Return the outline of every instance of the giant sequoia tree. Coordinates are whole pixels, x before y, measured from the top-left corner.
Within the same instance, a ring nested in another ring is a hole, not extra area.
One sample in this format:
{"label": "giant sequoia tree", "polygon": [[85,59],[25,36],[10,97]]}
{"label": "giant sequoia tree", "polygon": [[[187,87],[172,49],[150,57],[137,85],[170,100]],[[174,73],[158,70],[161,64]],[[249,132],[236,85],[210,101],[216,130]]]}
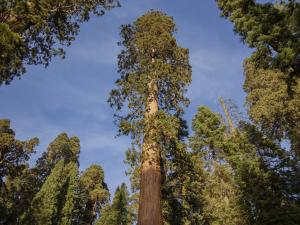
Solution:
{"label": "giant sequoia tree", "polygon": [[180,127],[180,121],[178,118],[182,113],[182,107],[188,104],[188,100],[184,96],[187,86],[191,80],[191,68],[189,64],[189,59],[188,50],[180,47],[177,43],[173,34],[176,28],[172,18],[161,12],[154,11],[150,11],[138,19],[131,25],[122,26],[121,35],[123,39],[120,43],[124,48],[119,57],[119,71],[121,76],[116,82],[118,88],[112,91],[109,100],[112,106],[118,111],[127,106],[124,115],[118,115],[119,126],[121,134],[131,134],[133,139],[133,143],[142,149],[140,176],[140,196],[139,201],[138,224],[143,225],[158,224],[162,224],[161,195],[161,151],[169,138],[176,137],[178,129],[174,133],[174,129],[166,129],[171,126],[173,128]]}
{"label": "giant sequoia tree", "polygon": [[64,56],[64,52],[61,46],[70,45],[79,31],[80,24],[88,20],[92,14],[100,16],[106,11],[117,5],[119,1],[113,0],[46,0],[8,0],[0,2],[0,84],[9,84],[14,78],[22,75],[25,71],[26,65],[34,65],[41,64],[47,66],[53,56],[59,55]]}
{"label": "giant sequoia tree", "polygon": [[254,0],[245,1],[243,0],[217,0],[218,5],[222,11],[222,15],[234,23],[235,32],[240,35],[243,42],[255,49],[251,57],[245,60],[245,72],[246,80],[244,85],[244,89],[247,94],[247,102],[250,118],[257,124],[263,128],[264,132],[280,141],[286,139],[290,141],[292,151],[294,156],[299,159],[300,155],[300,129],[299,125],[300,117],[300,78],[300,5],[299,1],[293,0],[278,1],[275,3],[259,3]]}

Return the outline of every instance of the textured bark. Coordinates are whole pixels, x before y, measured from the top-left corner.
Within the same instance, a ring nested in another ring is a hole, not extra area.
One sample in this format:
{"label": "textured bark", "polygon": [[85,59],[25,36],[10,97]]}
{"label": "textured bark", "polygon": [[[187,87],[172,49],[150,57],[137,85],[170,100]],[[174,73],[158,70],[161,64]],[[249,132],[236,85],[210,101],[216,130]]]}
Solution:
{"label": "textured bark", "polygon": [[[140,188],[139,206],[138,215],[138,225],[162,225],[162,219],[161,196],[161,178],[160,159],[160,155],[159,150],[155,142],[148,138],[150,134],[144,134],[144,141],[143,145],[142,154]],[[150,82],[149,87],[150,93],[148,97],[146,108],[146,112],[145,116],[146,118],[154,114],[158,111],[158,104],[156,92],[156,87],[154,83]]]}

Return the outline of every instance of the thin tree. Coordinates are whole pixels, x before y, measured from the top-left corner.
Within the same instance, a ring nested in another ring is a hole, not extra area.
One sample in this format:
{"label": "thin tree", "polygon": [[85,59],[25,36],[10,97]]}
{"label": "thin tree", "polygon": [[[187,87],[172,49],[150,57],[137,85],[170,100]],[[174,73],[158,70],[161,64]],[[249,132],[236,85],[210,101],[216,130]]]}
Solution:
{"label": "thin tree", "polygon": [[127,109],[124,115],[118,115],[118,123],[121,133],[126,135],[131,134],[133,139],[133,143],[142,149],[140,176],[140,191],[138,217],[138,225],[162,224],[161,195],[161,161],[160,152],[163,147],[162,132],[164,125],[168,126],[175,119],[171,117],[181,115],[183,111],[182,106],[188,104],[188,100],[184,96],[187,84],[191,82],[191,68],[189,64],[189,57],[188,50],[183,48],[179,47],[173,35],[176,29],[173,19],[162,12],[154,11],[150,11],[138,19],[131,25],[126,25],[122,26],[121,35],[123,39],[120,43],[124,49],[119,56],[119,71],[122,77],[116,81],[118,88],[112,91],[109,100],[110,104],[119,111],[126,105]]}

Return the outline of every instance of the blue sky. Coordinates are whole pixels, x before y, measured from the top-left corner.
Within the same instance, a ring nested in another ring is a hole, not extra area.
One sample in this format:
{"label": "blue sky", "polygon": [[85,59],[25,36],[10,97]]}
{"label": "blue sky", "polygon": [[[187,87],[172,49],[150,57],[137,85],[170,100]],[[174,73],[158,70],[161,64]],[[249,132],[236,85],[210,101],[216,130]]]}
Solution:
{"label": "blue sky", "polygon": [[120,76],[117,72],[117,54],[121,51],[117,44],[120,39],[119,34],[121,24],[130,23],[150,9],[161,10],[174,17],[178,29],[176,36],[180,45],[190,49],[190,61],[193,68],[193,81],[187,94],[191,101],[190,105],[186,110],[185,118],[189,121],[189,125],[198,105],[207,105],[215,111],[221,111],[218,101],[219,96],[232,99],[242,108],[245,95],[242,88],[244,78],[242,67],[243,59],[250,55],[250,50],[240,42],[239,37],[232,32],[232,24],[219,16],[219,11],[214,0],[192,0],[186,1],[174,0],[170,1],[166,0],[123,0],[121,8],[114,9],[102,17],[92,18],[89,22],[82,25],[80,33],[72,46],[66,49],[67,55],[65,60],[54,59],[48,68],[38,67],[29,67],[27,73],[19,80],[14,80],[10,86],[0,86],[0,118],[9,118],[18,138],[22,140],[37,136],[41,141],[33,160],[40,156],[50,142],[61,132],[67,132],[69,136],[78,136],[81,141],[80,167],[84,169],[92,163],[98,163],[104,168],[106,180],[112,193],[121,182],[129,180],[125,177],[124,152],[129,147],[130,140],[126,137],[115,138],[118,129],[113,122],[113,111],[106,102],[110,91],[114,87],[114,81]]}

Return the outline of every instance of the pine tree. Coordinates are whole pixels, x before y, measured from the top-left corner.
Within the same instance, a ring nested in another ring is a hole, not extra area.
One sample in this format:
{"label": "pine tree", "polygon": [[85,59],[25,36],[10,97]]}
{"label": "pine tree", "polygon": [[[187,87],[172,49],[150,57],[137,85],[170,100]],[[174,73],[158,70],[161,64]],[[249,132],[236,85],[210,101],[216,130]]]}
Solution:
{"label": "pine tree", "polygon": [[96,222],[96,225],[132,225],[133,223],[133,216],[131,212],[130,213],[129,198],[129,194],[125,183],[124,183],[119,187],[117,187],[112,204],[103,209],[100,219]]}
{"label": "pine tree", "polygon": [[20,77],[25,71],[26,65],[34,65],[41,64],[47,66],[50,62],[52,57],[57,55],[64,56],[63,46],[69,46],[78,34],[81,23],[88,21],[91,15],[101,16],[106,11],[118,5],[118,1],[112,0],[93,0],[89,1],[81,0],[62,1],[42,0],[37,1],[35,0],[7,0],[0,3],[0,70],[0,84],[8,84],[16,77]]}
{"label": "pine tree", "polygon": [[[119,115],[119,127],[122,134],[131,134],[133,139],[133,143],[142,148],[140,175],[141,173],[138,221],[139,225],[152,224],[162,224],[161,195],[161,160],[160,153],[168,139],[177,132],[173,127],[170,134],[168,129],[162,130],[161,128],[172,124],[175,128],[180,126],[178,117],[182,114],[182,106],[187,105],[188,101],[184,96],[187,86],[191,80],[191,69],[189,63],[188,50],[178,46],[174,37],[175,25],[172,18],[160,12],[150,11],[135,21],[133,25],[126,25],[122,27],[121,35],[123,39],[121,43],[124,49],[119,56],[119,71],[122,77],[116,81],[118,88],[112,91],[109,101],[119,112],[126,104],[128,110],[126,115]],[[162,137],[167,138],[163,140]]]}

